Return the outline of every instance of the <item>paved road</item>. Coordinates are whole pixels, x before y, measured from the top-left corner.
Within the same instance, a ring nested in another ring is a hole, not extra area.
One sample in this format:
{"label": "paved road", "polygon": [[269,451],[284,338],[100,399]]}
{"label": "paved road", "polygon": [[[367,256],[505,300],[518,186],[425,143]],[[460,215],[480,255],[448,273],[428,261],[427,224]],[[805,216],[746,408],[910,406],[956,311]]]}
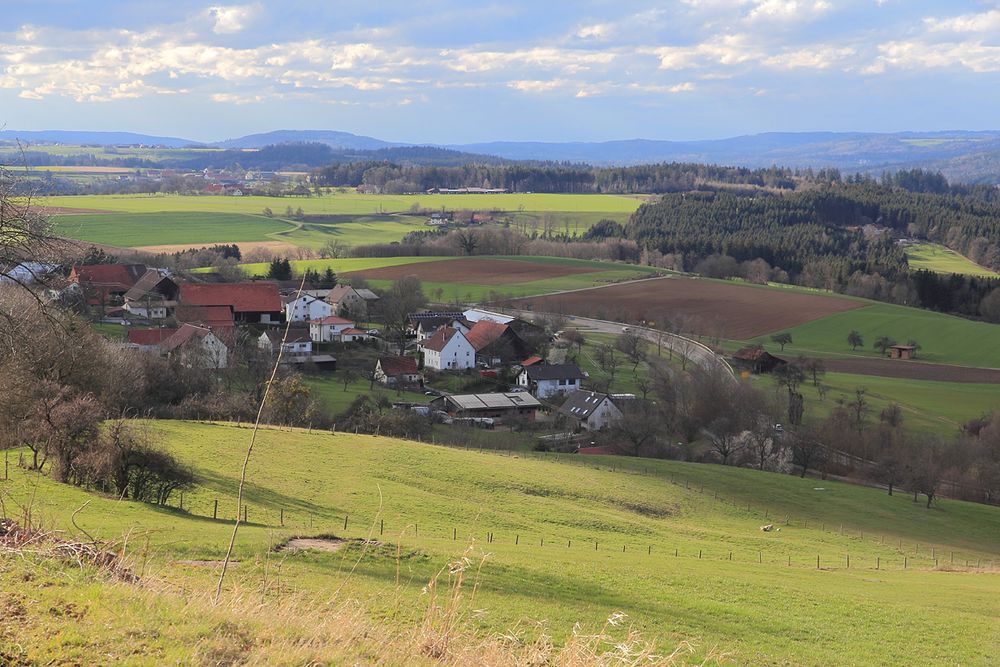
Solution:
{"label": "paved road", "polygon": [[[571,316],[562,316],[567,318],[567,327],[588,329],[601,333],[620,335],[625,327],[643,337],[655,345],[660,344],[663,348],[687,359],[706,370],[722,369],[729,375],[735,378],[735,372],[725,359],[697,341],[673,334],[653,329],[628,325],[618,322]],[[529,319],[533,315],[547,315],[547,313],[514,309],[510,312]]]}

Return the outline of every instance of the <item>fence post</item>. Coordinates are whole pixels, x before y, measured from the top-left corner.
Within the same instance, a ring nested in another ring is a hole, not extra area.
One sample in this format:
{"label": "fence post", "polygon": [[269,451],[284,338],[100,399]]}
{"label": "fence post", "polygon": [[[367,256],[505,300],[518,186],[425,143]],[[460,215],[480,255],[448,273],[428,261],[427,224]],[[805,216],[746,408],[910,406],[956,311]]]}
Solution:
{"label": "fence post", "polygon": [[817,553],[816,563],[817,561],[817,570],[820,569],[820,557]]}
{"label": "fence post", "polygon": [[758,560],[759,564],[762,563],[762,553],[760,550],[758,553]]}
{"label": "fence post", "polygon": [[213,515],[213,519],[217,519],[218,502],[218,498],[214,500]]}
{"label": "fence post", "polygon": [[454,528],[453,526],[453,541],[457,540],[457,528]]}
{"label": "fence post", "polygon": [[880,568],[880,557],[876,557],[876,570],[879,570]]}
{"label": "fence post", "polygon": [[651,546],[652,545],[648,546],[648,555],[651,555]]}
{"label": "fence post", "polygon": [[848,553],[846,556],[846,564],[847,568],[850,568],[850,556]]}
{"label": "fence post", "polygon": [[283,508],[280,508],[280,524],[283,528],[284,524],[284,512]]}
{"label": "fence post", "polygon": [[519,543],[519,534],[517,534],[515,540],[515,545],[518,545]]}
{"label": "fence post", "polygon": [[702,557],[702,550],[699,550],[699,559],[703,558]]}
{"label": "fence post", "polygon": [[244,504],[243,511],[244,516],[243,517],[243,522],[246,523],[248,522],[248,509],[246,504]]}
{"label": "fence post", "polygon": [[346,531],[348,527],[348,515],[345,515],[344,522],[344,530]]}
{"label": "fence post", "polygon": [[908,560],[906,556],[904,556],[904,569],[907,569],[907,562]]}

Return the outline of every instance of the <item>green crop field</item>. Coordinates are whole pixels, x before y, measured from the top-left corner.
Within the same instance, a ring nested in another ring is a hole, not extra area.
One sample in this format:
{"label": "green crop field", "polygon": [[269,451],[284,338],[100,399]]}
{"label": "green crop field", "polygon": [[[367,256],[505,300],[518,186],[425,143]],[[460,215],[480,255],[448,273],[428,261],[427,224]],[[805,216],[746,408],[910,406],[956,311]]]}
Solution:
{"label": "green crop field", "polygon": [[55,233],[73,239],[122,247],[131,247],[176,244],[200,244],[249,242],[279,240],[280,236],[275,235],[295,229],[291,224],[262,216],[237,213],[170,213],[111,214],[93,214],[58,216],[55,220]]}
{"label": "green crop field", "polygon": [[461,195],[369,195],[344,192],[315,197],[209,196],[160,195],[93,195],[48,197],[43,203],[47,206],[134,213],[153,212],[201,212],[260,213],[266,206],[278,213],[290,205],[294,209],[301,207],[306,214],[337,215],[365,215],[408,212],[415,206],[419,209],[474,210],[483,211],[498,210],[507,212],[626,213],[636,210],[642,202],[635,198],[609,195],[537,194]]}
{"label": "green crop field", "polygon": [[989,277],[998,277],[1000,274],[979,265],[960,254],[940,244],[925,243],[906,246],[906,253],[909,266],[914,269],[923,269],[940,273],[953,274],[962,274]]}
{"label": "green crop field", "polygon": [[[914,308],[873,302],[870,306],[832,315],[792,328],[793,344],[784,348],[787,354],[879,357],[881,353],[872,346],[878,337],[885,335],[901,343],[914,339],[922,346],[917,358],[926,362],[982,367],[1000,367],[1000,326]],[[852,351],[846,340],[848,333],[855,329],[863,336],[864,346]],[[755,342],[767,343],[769,336],[761,336]]]}
{"label": "green crop field", "polygon": [[[743,469],[662,461],[585,458],[572,455],[504,456],[367,436],[263,430],[251,461],[246,499],[250,524],[240,530],[229,586],[248,592],[278,576],[283,597],[298,594],[320,600],[356,598],[370,616],[391,627],[419,623],[429,599],[422,589],[435,573],[465,555],[472,560],[467,577],[475,582],[475,599],[464,599],[470,621],[480,632],[538,634],[540,621],[557,643],[565,640],[576,622],[596,630],[616,611],[646,637],[668,647],[693,639],[697,656],[721,652],[733,664],[992,664],[1000,648],[1000,577],[965,569],[990,565],[1000,552],[1000,509],[946,500],[929,510],[904,495],[889,496],[878,490]],[[246,427],[159,421],[151,426],[173,453],[195,469],[199,486],[184,495],[184,511],[92,495],[11,465],[11,481],[1,483],[8,508],[33,503],[33,513],[51,527],[79,535],[72,522],[99,540],[130,536],[127,549],[151,576],[168,583],[147,590],[178,590],[191,599],[213,589],[218,570],[177,563],[181,559],[218,559],[224,554],[231,528],[238,473],[250,432]],[[27,597],[73,600],[74,624],[54,634],[27,636],[49,606],[26,605],[17,646],[42,663],[71,654],[81,663],[101,662],[122,651],[167,652],[174,662],[188,662],[198,646],[230,636],[249,651],[260,627],[247,623],[194,632],[190,645],[164,644],[182,628],[199,623],[197,614],[178,614],[165,602],[149,612],[163,632],[145,632],[153,619],[126,605],[119,615],[103,614],[101,596],[59,586],[36,591],[20,587]],[[388,546],[352,544],[336,553],[265,554],[286,537],[323,534],[352,538],[370,537]],[[2,555],[0,569],[5,588],[14,584],[6,563],[19,563]],[[115,584],[107,592],[115,599],[128,594],[128,584]],[[764,534],[759,526],[774,521],[782,530]],[[221,518],[210,518],[217,498]]]}

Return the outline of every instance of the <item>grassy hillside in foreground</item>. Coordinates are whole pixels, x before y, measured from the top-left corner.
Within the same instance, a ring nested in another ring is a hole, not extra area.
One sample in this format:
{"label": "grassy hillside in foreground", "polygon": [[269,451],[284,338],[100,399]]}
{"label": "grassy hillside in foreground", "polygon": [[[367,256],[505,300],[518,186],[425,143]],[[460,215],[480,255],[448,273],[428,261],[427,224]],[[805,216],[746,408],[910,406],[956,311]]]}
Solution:
{"label": "grassy hillside in foreground", "polygon": [[[824,355],[843,356],[880,357],[880,352],[872,347],[879,336],[885,335],[901,343],[916,339],[921,347],[917,358],[923,362],[962,365],[976,367],[1000,367],[1000,326],[920,309],[873,302],[870,306],[832,315],[792,328],[793,343],[785,348],[785,355],[803,354],[809,356]],[[847,341],[847,334],[856,329],[863,337],[864,345],[853,352]],[[767,343],[770,336],[759,337],[756,342]]]}
{"label": "grassy hillside in foreground", "polygon": [[940,273],[953,274],[962,274],[989,277],[999,277],[997,273],[979,265],[962,255],[940,244],[928,243],[921,243],[906,246],[906,255],[910,269],[923,269]]}
{"label": "grassy hillside in foreground", "polygon": [[[474,622],[483,632],[535,627],[523,622],[544,619],[558,641],[577,620],[591,627],[618,610],[650,637],[669,643],[696,637],[701,647],[728,650],[740,664],[989,664],[1000,649],[1000,577],[950,567],[953,550],[957,566],[1000,554],[1000,509],[946,500],[929,511],[907,497],[847,485],[739,469],[661,461],[506,457],[374,437],[266,430],[259,435],[246,496],[251,525],[241,530],[232,585],[253,586],[263,578],[268,547],[293,534],[371,537],[389,543],[386,547],[351,545],[335,553],[309,552],[280,558],[282,588],[325,600],[335,591],[359,600],[366,611],[390,626],[418,619],[426,602],[420,591],[437,570],[463,553],[473,539],[479,554],[489,553],[478,574]],[[148,549],[150,570],[194,595],[213,586],[213,568],[181,565],[177,559],[217,559],[223,554],[232,524],[210,518],[216,498],[223,517],[233,516],[237,472],[250,431],[227,425],[157,422],[152,425],[175,454],[195,468],[200,486],[184,496],[185,511],[97,497],[12,467],[12,482],[2,482],[8,507],[34,497],[35,515],[49,525],[73,531],[69,516],[89,499],[75,522],[96,537],[116,538],[129,531],[130,550]],[[763,533],[758,527],[777,518],[781,532]]]}

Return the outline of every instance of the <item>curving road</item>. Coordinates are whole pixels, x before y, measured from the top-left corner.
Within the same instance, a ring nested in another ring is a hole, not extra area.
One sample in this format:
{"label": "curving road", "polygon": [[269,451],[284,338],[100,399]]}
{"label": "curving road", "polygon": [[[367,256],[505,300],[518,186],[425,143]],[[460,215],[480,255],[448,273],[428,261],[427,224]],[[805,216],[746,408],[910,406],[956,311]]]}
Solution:
{"label": "curving road", "polygon": [[[705,370],[716,370],[721,368],[725,373],[735,379],[737,375],[726,359],[698,341],[671,333],[649,328],[623,324],[619,322],[564,315],[558,315],[567,319],[567,326],[574,328],[588,329],[601,333],[620,335],[626,327],[654,344],[658,344],[674,353],[687,359]],[[533,315],[557,316],[549,313],[515,309],[506,309],[507,311],[529,319]]]}

